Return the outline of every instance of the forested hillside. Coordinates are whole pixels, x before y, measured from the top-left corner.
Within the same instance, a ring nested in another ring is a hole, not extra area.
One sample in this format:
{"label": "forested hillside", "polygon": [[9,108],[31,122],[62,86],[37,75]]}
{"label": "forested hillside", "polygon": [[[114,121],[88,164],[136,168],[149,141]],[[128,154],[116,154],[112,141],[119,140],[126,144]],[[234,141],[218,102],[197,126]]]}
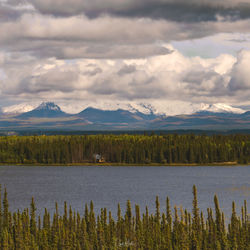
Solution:
{"label": "forested hillside", "polygon": [[229,162],[242,163],[246,164],[250,162],[250,135],[216,135],[212,136],[200,135],[176,135],[96,135],[74,136],[20,136],[0,137],[0,163],[5,164],[69,164],[92,163],[95,161],[94,154],[100,154],[106,163],[141,164],[151,164],[155,163],[162,164],[204,164]]}
{"label": "forested hillside", "polygon": [[215,209],[208,208],[206,214],[199,210],[198,204],[196,187],[194,185],[193,190],[193,206],[192,213],[181,208],[174,207],[174,212],[171,208],[169,199],[167,197],[164,212],[161,214],[159,199],[156,197],[154,214],[149,214],[148,209],[142,212],[139,205],[135,205],[135,209],[133,209],[130,201],[127,201],[127,207],[124,214],[121,210],[118,203],[117,215],[112,215],[106,208],[102,209],[99,215],[95,215],[93,201],[89,205],[85,205],[84,213],[75,211],[64,202],[64,215],[59,215],[57,203],[54,214],[50,214],[46,208],[42,217],[40,214],[37,219],[35,200],[31,200],[30,209],[13,213],[9,212],[9,207],[6,189],[2,200],[3,209],[0,208],[0,249],[4,250],[13,249],[30,249],[34,250],[43,249],[82,249],[86,250],[91,249],[167,249],[171,250],[176,249],[201,249],[248,250],[250,243],[250,224],[249,217],[247,213],[247,203],[245,202],[241,209],[241,216],[237,216],[235,203],[233,201],[231,218],[228,219],[228,226],[225,222],[225,217],[220,208],[218,200],[216,196],[214,198]]}

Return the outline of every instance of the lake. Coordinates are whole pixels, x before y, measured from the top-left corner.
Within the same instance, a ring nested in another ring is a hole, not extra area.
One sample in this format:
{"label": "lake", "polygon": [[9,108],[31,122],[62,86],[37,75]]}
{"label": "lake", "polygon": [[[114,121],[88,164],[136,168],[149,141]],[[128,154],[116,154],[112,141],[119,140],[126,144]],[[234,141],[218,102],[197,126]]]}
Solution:
{"label": "lake", "polygon": [[120,202],[123,212],[128,198],[133,204],[139,204],[143,213],[146,205],[148,206],[150,212],[154,212],[155,208],[154,204],[156,195],[160,198],[162,212],[165,208],[165,200],[168,195],[172,205],[183,206],[191,211],[192,207],[192,186],[196,184],[198,191],[199,207],[206,212],[206,207],[213,207],[213,199],[215,192],[219,199],[221,207],[228,216],[231,212],[231,206],[233,199],[236,203],[238,212],[240,212],[240,207],[246,199],[250,208],[250,166],[240,166],[224,167],[220,166],[182,167],[151,167],[147,166],[143,167],[107,166],[103,167],[93,166],[74,166],[68,167],[64,166],[60,167],[54,166],[0,166],[0,182],[2,186],[7,188],[10,207],[11,212],[28,207],[32,196],[35,197],[36,206],[38,207],[38,213],[41,213],[46,206],[50,212],[54,212],[54,205],[57,200],[60,211],[63,211],[63,204],[65,200],[76,210],[83,213],[84,209],[84,204],[93,200],[96,212],[99,212],[101,207],[107,207],[115,216],[118,202]]}

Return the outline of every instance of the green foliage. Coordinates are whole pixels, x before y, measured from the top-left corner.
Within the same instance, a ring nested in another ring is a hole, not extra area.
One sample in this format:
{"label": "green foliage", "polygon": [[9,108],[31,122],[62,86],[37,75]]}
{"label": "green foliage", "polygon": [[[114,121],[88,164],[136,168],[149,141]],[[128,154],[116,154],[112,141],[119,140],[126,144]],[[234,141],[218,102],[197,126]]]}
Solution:
{"label": "green foliage", "polygon": [[93,202],[85,206],[85,212],[82,217],[64,202],[64,215],[59,215],[56,203],[54,216],[50,216],[46,208],[43,217],[43,224],[40,218],[35,215],[36,207],[33,197],[30,205],[30,209],[26,209],[22,212],[13,213],[9,212],[8,207],[7,191],[5,190],[3,198],[0,202],[3,206],[3,212],[0,213],[0,221],[3,222],[0,226],[0,249],[67,249],[131,249],[205,249],[220,249],[227,250],[231,249],[248,250],[250,245],[250,221],[247,212],[247,205],[245,201],[241,209],[241,216],[237,216],[235,203],[233,201],[231,219],[228,224],[228,230],[226,230],[223,213],[220,209],[217,197],[214,198],[215,212],[215,217],[210,207],[208,210],[207,219],[204,218],[203,212],[199,212],[196,188],[194,185],[193,190],[194,197],[192,213],[179,209],[175,205],[173,217],[171,211],[169,199],[166,200],[166,208],[165,212],[161,213],[159,200],[158,196],[155,203],[156,207],[155,213],[149,215],[147,207],[145,213],[141,214],[139,205],[135,205],[135,216],[133,213],[130,201],[127,201],[127,206],[124,217],[121,212],[120,205],[118,204],[117,218],[113,220],[111,212],[108,213],[106,208],[102,209],[100,215],[95,215]]}
{"label": "green foliage", "polygon": [[126,164],[202,164],[232,162],[246,164],[250,162],[250,135],[229,135],[225,136],[219,135],[210,136],[200,135],[180,135],[174,134],[172,135],[97,135],[73,136],[23,136],[0,137],[0,163],[5,164],[70,164],[93,163],[93,154],[101,154],[108,163]]}

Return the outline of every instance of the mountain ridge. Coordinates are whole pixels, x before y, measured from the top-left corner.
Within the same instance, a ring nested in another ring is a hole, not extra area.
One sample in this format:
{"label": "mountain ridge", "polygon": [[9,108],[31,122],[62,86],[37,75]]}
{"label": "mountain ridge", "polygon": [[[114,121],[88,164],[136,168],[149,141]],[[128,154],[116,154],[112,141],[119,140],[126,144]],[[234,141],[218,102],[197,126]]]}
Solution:
{"label": "mountain ridge", "polygon": [[134,130],[138,129],[155,130],[164,129],[162,130],[175,129],[223,129],[227,128],[236,129],[250,129],[250,111],[234,113],[230,112],[231,108],[226,111],[228,112],[215,112],[204,110],[191,114],[187,114],[171,116],[155,114],[152,111],[147,114],[134,110],[132,112],[124,109],[110,110],[105,110],[89,107],[76,114],[70,114],[62,111],[60,107],[53,102],[43,102],[32,110],[24,113],[12,116],[1,116],[0,121],[0,129],[9,129],[20,128],[24,129],[45,128],[51,129],[54,128],[59,129],[82,130]]}
{"label": "mountain ridge", "polygon": [[[105,102],[102,106],[93,104],[88,106],[84,109],[79,109],[79,106],[74,108],[78,110],[78,111],[71,109],[73,108],[63,107],[62,111],[71,115],[75,115],[83,111],[88,108],[93,108],[105,111],[115,111],[120,109],[129,111],[133,113],[137,113],[138,112],[142,113],[146,115],[152,114],[157,115],[174,116],[182,114],[192,114],[198,112],[202,112],[204,111],[218,113],[244,113],[245,110],[221,103],[209,104],[202,104],[198,105],[190,106],[185,110],[182,107],[178,113],[177,110],[178,104],[172,103],[169,107],[169,104],[164,105],[152,104],[142,102],[138,103],[128,103],[130,104],[123,103],[119,103],[111,105]],[[48,104],[52,104],[60,108],[60,107],[53,102],[44,102],[36,105],[28,103],[23,103],[11,106],[3,107],[3,114],[14,115],[20,114],[31,111],[40,107]]]}

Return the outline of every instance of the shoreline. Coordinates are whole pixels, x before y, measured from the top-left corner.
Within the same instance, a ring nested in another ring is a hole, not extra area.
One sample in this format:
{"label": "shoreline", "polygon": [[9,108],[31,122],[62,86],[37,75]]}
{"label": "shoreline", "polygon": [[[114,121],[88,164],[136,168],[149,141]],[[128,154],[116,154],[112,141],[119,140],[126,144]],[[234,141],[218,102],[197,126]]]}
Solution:
{"label": "shoreline", "polygon": [[212,163],[207,163],[195,164],[197,163],[189,164],[185,163],[167,164],[154,163],[148,164],[137,164],[117,163],[93,163],[89,162],[91,163],[80,163],[60,164],[49,164],[29,163],[24,164],[18,163],[0,163],[0,166],[42,166],[40,167],[53,166],[62,167],[69,166],[67,167],[76,166],[95,166],[104,167],[108,166],[131,167],[153,167],[155,166],[160,167],[158,166],[165,167],[194,167],[215,166],[219,166],[217,167],[223,166],[234,167],[249,166],[250,164],[250,163],[242,164],[234,162],[230,162]]}

